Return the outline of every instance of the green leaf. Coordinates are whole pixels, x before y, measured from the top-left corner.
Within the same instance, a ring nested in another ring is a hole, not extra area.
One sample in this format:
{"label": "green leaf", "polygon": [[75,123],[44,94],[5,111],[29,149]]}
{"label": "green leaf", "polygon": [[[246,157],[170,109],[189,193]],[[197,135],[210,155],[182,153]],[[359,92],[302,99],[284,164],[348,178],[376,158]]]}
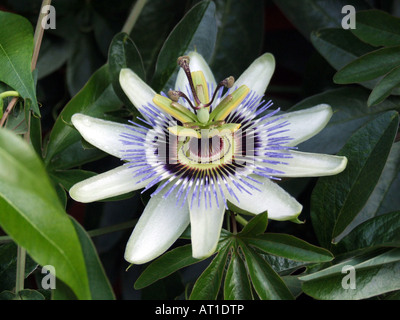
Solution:
{"label": "green leaf", "polygon": [[19,293],[14,293],[10,291],[5,291],[0,293],[0,300],[45,300],[45,297],[38,291],[29,289],[25,289],[18,292]]}
{"label": "green leaf", "polygon": [[[375,48],[361,41],[350,32],[341,28],[337,29],[331,28],[333,29],[324,29],[316,31],[311,34],[311,42],[317,50],[334,69],[339,70],[359,57],[372,51],[376,49]],[[376,84],[378,79],[362,82],[359,84],[371,90]]]}
{"label": "green leaf", "polygon": [[[217,82],[229,76],[239,77],[244,70],[256,59],[260,51],[263,38],[264,23],[263,23],[264,5],[262,1],[252,1],[216,0],[216,14],[218,30],[214,53],[210,61],[210,65]],[[242,37],[237,35],[247,35]]]}
{"label": "green leaf", "polygon": [[74,169],[70,170],[62,170],[52,171],[50,174],[51,178],[55,181],[60,184],[67,190],[68,190],[75,184],[79,182],[94,176],[96,175],[96,173],[89,171]]}
{"label": "green leaf", "polygon": [[219,292],[225,267],[226,262],[230,249],[230,245],[226,245],[224,248],[219,251],[210,264],[200,276],[195,283],[193,289],[189,298],[191,300],[215,300]]}
{"label": "green leaf", "polygon": [[36,68],[38,71],[38,79],[41,79],[51,74],[63,66],[66,62],[68,58],[70,51],[70,43],[64,39],[46,33],[46,34],[43,38],[37,63]]}
{"label": "green leaf", "polygon": [[326,127],[317,135],[302,143],[299,148],[303,151],[332,154],[336,154],[344,145],[351,135],[368,122],[376,118],[385,111],[392,110],[400,111],[400,99],[394,96],[390,97],[383,102],[373,108],[368,108],[366,101],[370,93],[370,91],[361,87],[341,87],[341,88],[330,90],[307,98],[292,107],[289,111],[302,110],[323,103],[329,104],[333,110],[333,115]]}
{"label": "green leaf", "polygon": [[366,221],[377,216],[391,212],[397,211],[400,207],[400,199],[398,196],[398,191],[400,187],[400,142],[393,144],[392,148],[381,175],[378,182],[362,210],[360,212],[352,222],[346,229],[341,236],[345,235],[357,226]]}
{"label": "green leaf", "polygon": [[192,245],[186,245],[174,249],[169,251],[157,259],[148,266],[142,273],[136,281],[134,285],[135,289],[139,290],[171,274],[180,269],[198,262],[203,261],[192,257]]}
{"label": "green leaf", "polygon": [[160,51],[157,61],[154,76],[152,82],[152,86],[156,92],[166,89],[173,88],[178,68],[176,61],[178,57],[195,50],[203,56],[207,62],[213,53],[216,37],[215,4],[211,1],[202,1],[191,9],[175,27],[168,37]]}
{"label": "green leaf", "polygon": [[111,82],[115,92],[124,104],[132,110],[136,111],[137,109],[132,104],[123,91],[119,83],[119,76],[121,68],[129,68],[135,72],[141,79],[146,80],[146,76],[140,54],[136,46],[126,33],[118,33],[113,39],[110,46],[108,56],[108,62],[110,73]]}
{"label": "green leaf", "polygon": [[[0,245],[0,291],[5,290],[12,290],[15,286],[16,279],[17,251],[17,245],[12,242]],[[37,267],[37,263],[31,259],[29,255],[27,255],[25,265],[25,277],[32,273]]]}
{"label": "green leaf", "polygon": [[267,228],[268,222],[268,215],[267,211],[253,217],[246,225],[238,235],[239,237],[243,237],[251,235],[257,235],[263,233],[264,233]]}
{"label": "green leaf", "polygon": [[333,176],[320,178],[317,183],[313,191],[311,199],[311,214],[312,222],[321,245],[328,248],[332,240],[342,233],[364,206],[379,179],[392,145],[398,126],[398,114],[395,112],[386,112],[368,123],[360,129],[350,138],[342,149],[339,154],[348,158],[348,164],[345,170],[340,174]]}
{"label": "green leaf", "polygon": [[182,282],[182,277],[177,271],[167,277],[160,280],[147,287],[141,291],[141,300],[175,300],[185,291],[185,287]]}
{"label": "green leaf", "polygon": [[91,295],[89,289],[87,272],[81,246],[78,236],[72,223],[63,208],[40,160],[33,149],[20,138],[3,128],[0,132],[0,224],[4,231],[13,238],[17,244],[25,248],[30,256],[41,265],[52,265],[56,270],[58,277],[67,283],[80,299],[90,299]]}
{"label": "green leaf", "polygon": [[400,19],[383,11],[374,9],[374,10],[359,11],[356,15],[356,29],[350,29],[350,31],[363,41],[374,46],[391,46],[400,45]]}
{"label": "green leaf", "polygon": [[68,89],[71,96],[75,96],[83,87],[97,69],[101,67],[105,60],[99,55],[99,49],[91,33],[84,32],[80,32],[75,39],[71,40],[71,52],[67,62],[66,77]]}
{"label": "green leaf", "polygon": [[248,245],[253,246],[265,252],[297,261],[310,262],[324,262],[331,261],[333,258],[332,254],[327,250],[310,244],[293,236],[285,234],[278,234],[268,233],[255,236],[243,238],[242,240]]}
{"label": "green leaf", "polygon": [[29,105],[35,114],[40,116],[39,108],[37,103],[35,86],[31,70],[31,62],[33,51],[33,32],[31,24],[26,18],[12,13],[0,11],[0,25],[2,26],[0,30],[0,80],[7,84],[15,90],[19,92],[20,96],[29,100]]}
{"label": "green leaf", "polygon": [[386,74],[376,85],[373,89],[368,99],[368,106],[372,106],[377,104],[381,102],[387,98],[393,91],[400,86],[400,66],[393,69]]}
{"label": "green leaf", "polygon": [[[47,165],[47,169],[48,169],[50,173],[54,171],[64,170],[80,166],[86,163],[94,161],[103,158],[107,154],[100,150],[96,148],[88,149],[83,146],[82,140],[81,138],[56,154],[52,158]],[[74,135],[75,133],[70,132]]]}
{"label": "green leaf", "polygon": [[384,214],[370,219],[359,225],[340,241],[336,247],[334,252],[343,252],[355,250],[368,247],[381,246],[400,246],[400,211]]}
{"label": "green leaf", "polygon": [[132,39],[138,48],[142,56],[144,66],[147,75],[151,75],[154,71],[155,66],[158,54],[163,45],[164,42],[172,30],[175,26],[177,21],[183,17],[185,9],[187,5],[187,1],[183,0],[168,1],[162,0],[147,1],[130,35]]}
{"label": "green leaf", "polygon": [[[121,103],[116,95],[110,82],[108,66],[107,64],[93,74],[91,78],[82,90],[68,103],[60,114],[55,123],[51,132],[45,155],[45,162],[46,166],[56,167],[52,162],[55,156],[70,147],[75,143],[80,143],[81,137],[78,131],[71,125],[71,118],[74,113],[83,113],[91,116],[104,118],[107,113],[121,108]],[[62,169],[68,168],[67,164],[63,163]],[[83,148],[80,146],[80,152],[83,152]],[[92,154],[89,149],[88,154]],[[98,151],[93,151],[98,154]]]}
{"label": "green leaf", "polygon": [[250,282],[247,274],[246,267],[244,262],[236,251],[232,251],[232,256],[226,273],[224,285],[224,300],[253,300],[253,296]]}
{"label": "green leaf", "polygon": [[114,300],[115,298],[113,291],[106,274],[104,270],[100,260],[95,247],[91,239],[88,234],[80,224],[75,220],[71,218],[81,244],[82,248],[88,275],[89,285],[91,296],[93,300]]}
{"label": "green leaf", "polygon": [[[303,281],[302,288],[306,294],[318,299],[329,300],[354,300],[365,299],[396,290],[400,290],[400,279],[394,275],[400,272],[400,249],[394,249],[365,260],[361,256],[360,260],[365,261],[357,264],[352,264],[353,261],[346,261],[341,264],[340,268],[334,267],[329,268],[308,276],[299,278]],[[354,268],[355,277],[354,279],[355,289],[343,287],[341,283],[348,284],[345,277],[350,275],[351,270],[346,272],[345,266],[349,266]]]}
{"label": "green leaf", "polygon": [[370,5],[365,0],[337,0],[333,1],[315,0],[303,0],[300,7],[298,0],[274,0],[274,2],[299,31],[308,39],[312,31],[324,28],[341,28],[341,22],[345,15],[346,14],[342,14],[342,8],[346,5],[351,5],[355,7],[356,12],[361,10],[370,9]]}
{"label": "green leaf", "polygon": [[[361,41],[350,32],[341,28],[340,29],[332,28],[324,29],[316,31],[311,34],[311,42],[316,49],[334,69],[339,70],[359,57],[364,55],[376,49],[375,48]],[[361,83],[366,87],[372,89],[376,82],[370,81],[372,82]]]}
{"label": "green leaf", "polygon": [[387,73],[400,65],[400,46],[394,46],[396,47],[391,47],[379,49],[366,54],[349,63],[341,69],[335,74],[333,79],[336,84],[345,84],[361,82],[375,79],[386,74]]}
{"label": "green leaf", "polygon": [[291,293],[283,281],[279,276],[269,265],[265,260],[252,249],[243,244],[241,248],[245,256],[248,269],[253,286],[261,300],[292,300],[294,299]]}

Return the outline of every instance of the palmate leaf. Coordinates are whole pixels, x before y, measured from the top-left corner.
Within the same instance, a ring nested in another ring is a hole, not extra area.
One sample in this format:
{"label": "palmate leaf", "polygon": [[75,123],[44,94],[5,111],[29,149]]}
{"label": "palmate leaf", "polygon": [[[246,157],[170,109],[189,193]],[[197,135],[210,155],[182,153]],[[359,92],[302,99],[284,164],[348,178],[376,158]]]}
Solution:
{"label": "palmate leaf", "polygon": [[295,237],[287,234],[281,234],[268,233],[244,238],[241,239],[248,245],[271,254],[297,261],[310,262],[325,262],[330,261],[334,258],[331,253],[325,249],[317,247]]}
{"label": "palmate leaf", "polygon": [[241,250],[243,251],[246,261],[252,284],[260,299],[265,300],[293,300],[294,298],[290,291],[285,284],[283,280],[279,276],[263,258],[259,255],[251,248],[247,247],[244,243],[240,243]]}
{"label": "palmate leaf", "polygon": [[217,297],[220,290],[221,285],[226,262],[230,251],[230,245],[225,245],[217,254],[213,259],[210,264],[199,277],[194,285],[193,289],[189,298],[191,300],[215,300]]}
{"label": "palmate leaf", "polygon": [[232,250],[232,255],[226,273],[224,284],[224,300],[252,300],[253,298],[252,290],[251,285],[244,261],[242,259],[236,250]]}
{"label": "palmate leaf", "polygon": [[174,249],[166,253],[157,259],[148,266],[143,272],[137,280],[134,285],[135,289],[140,289],[145,287],[171,274],[180,269],[200,261],[192,257],[192,249],[191,245],[186,245]]}

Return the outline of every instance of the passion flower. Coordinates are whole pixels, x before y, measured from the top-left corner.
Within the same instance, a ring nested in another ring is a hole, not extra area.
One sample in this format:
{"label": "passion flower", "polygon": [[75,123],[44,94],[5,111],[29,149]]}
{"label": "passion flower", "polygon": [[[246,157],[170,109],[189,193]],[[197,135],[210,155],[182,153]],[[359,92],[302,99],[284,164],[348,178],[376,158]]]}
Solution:
{"label": "passion flower", "polygon": [[329,105],[323,104],[305,110],[282,114],[279,109],[268,111],[273,102],[262,99],[275,67],[274,57],[267,53],[255,60],[251,65],[237,80],[230,76],[217,84],[209,67],[200,54],[192,52],[186,56],[178,58],[179,71],[174,89],[166,93],[157,94],[130,69],[122,69],[120,75],[121,87],[142,115],[136,121],[123,124],[98,119],[82,114],[74,114],[72,122],[83,138],[96,147],[124,161],[121,166],[76,184],[70,190],[71,198],[81,202],[90,202],[108,198],[139,189],[152,190],[150,200],[133,231],[126,248],[125,259],[131,263],[140,264],[152,260],[167,250],[190,224],[193,258],[204,258],[214,253],[218,243],[225,210],[229,208],[245,213],[256,214],[267,211],[269,219],[282,220],[294,220],[301,213],[302,205],[274,182],[282,177],[299,177],[322,176],[337,174],[345,169],[347,162],[346,157],[299,152],[295,146],[313,136],[323,129],[333,114]]}

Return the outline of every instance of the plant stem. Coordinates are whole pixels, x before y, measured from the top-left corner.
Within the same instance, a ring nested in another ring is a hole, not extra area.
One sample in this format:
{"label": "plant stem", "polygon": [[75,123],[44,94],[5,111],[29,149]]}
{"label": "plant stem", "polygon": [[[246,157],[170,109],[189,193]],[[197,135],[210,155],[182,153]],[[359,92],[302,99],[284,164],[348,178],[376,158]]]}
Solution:
{"label": "plant stem", "polygon": [[121,31],[126,33],[129,34],[130,34],[141,12],[147,1],[148,0],[137,0],[130,13]]}
{"label": "plant stem", "polygon": [[6,120],[8,116],[9,115],[16,104],[18,100],[18,97],[14,97],[10,102],[7,107],[1,119],[0,120],[0,127],[3,127]]}
{"label": "plant stem", "polygon": [[19,93],[16,91],[7,91],[0,93],[0,99],[3,99],[9,97],[19,97]]}
{"label": "plant stem", "polygon": [[19,246],[17,248],[17,261],[16,278],[16,282],[15,293],[17,293],[22,290],[24,289],[25,269],[26,254],[26,250],[23,247]]}
{"label": "plant stem", "polygon": [[248,221],[238,214],[236,214],[235,219],[239,224],[243,226],[243,227],[247,225]]}
{"label": "plant stem", "polygon": [[43,7],[44,7],[51,4],[51,0],[43,0],[39,15],[38,22],[37,20],[34,36],[34,49],[31,64],[31,68],[32,72],[36,67],[37,62],[44,31],[42,24],[42,22],[43,18],[48,14],[42,12]]}
{"label": "plant stem", "polygon": [[237,234],[237,225],[235,217],[236,215],[235,213],[231,211],[231,218],[232,232],[233,234]]}

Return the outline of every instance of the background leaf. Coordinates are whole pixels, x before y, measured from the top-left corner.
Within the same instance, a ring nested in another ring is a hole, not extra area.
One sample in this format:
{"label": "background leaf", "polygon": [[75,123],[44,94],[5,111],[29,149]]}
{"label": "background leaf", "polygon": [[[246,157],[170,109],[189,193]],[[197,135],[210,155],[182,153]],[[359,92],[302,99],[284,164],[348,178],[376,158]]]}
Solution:
{"label": "background leaf", "polygon": [[342,173],[335,176],[320,178],[316,186],[313,191],[311,201],[311,218],[319,241],[324,247],[329,248],[331,241],[344,231],[364,205],[378,180],[390,151],[398,126],[398,115],[394,112],[386,112],[375,120],[371,121],[360,129],[348,140],[346,144],[338,154],[348,157],[348,164],[346,168]]}
{"label": "background leaf", "polygon": [[115,92],[117,94],[121,101],[133,111],[137,111],[136,107],[132,105],[132,104],[123,91],[119,83],[119,76],[121,68],[128,68],[134,71],[141,79],[146,80],[146,74],[143,65],[141,56],[136,46],[126,33],[118,33],[113,39],[110,45],[108,57],[108,62],[111,82]]}
{"label": "background leaf", "polygon": [[334,77],[334,82],[340,84],[344,84],[360,82],[371,80],[382,76],[390,71],[400,65],[400,46],[394,46],[396,47],[391,47],[379,49],[366,54],[349,63],[337,72]]}
{"label": "background leaf", "polygon": [[[392,148],[381,175],[378,182],[362,210],[358,214],[349,226],[345,230],[342,234],[341,237],[347,234],[358,225],[372,218],[388,213],[396,211],[400,208],[400,200],[397,195],[400,185],[400,143],[398,142],[393,144]],[[390,225],[385,226],[389,229],[387,230],[390,234]]]}
{"label": "background leaf", "polygon": [[355,289],[345,289],[342,285],[342,279],[346,276],[346,272],[342,272],[342,268],[331,268],[331,271],[323,270],[321,276],[317,276],[317,273],[313,275],[299,278],[303,281],[302,288],[304,292],[313,297],[318,299],[331,300],[352,300],[365,299],[396,290],[400,290],[400,282],[398,277],[392,277],[400,271],[400,253],[399,249],[393,249],[369,259],[361,258],[360,261],[366,261],[356,264],[352,264],[352,261],[347,261],[346,265],[354,267],[355,273]]}
{"label": "background leaf", "polygon": [[335,252],[342,252],[355,250],[363,248],[378,246],[400,246],[400,211],[384,214],[370,219],[359,225],[340,241],[335,249]]}
{"label": "background leaf", "polygon": [[214,52],[210,61],[210,65],[217,82],[229,76],[233,76],[237,79],[241,74],[259,55],[263,39],[263,31],[264,27],[263,22],[264,5],[262,1],[224,0],[215,0],[216,8],[216,15],[218,30]]}
{"label": "background leaf", "polygon": [[350,29],[350,31],[363,41],[374,46],[391,46],[400,45],[400,19],[383,11],[374,9],[374,10],[359,11],[356,15],[356,29]]}
{"label": "background leaf", "polygon": [[182,18],[187,7],[188,3],[184,0],[167,1],[161,0],[153,0],[151,1],[147,1],[130,35],[131,38],[138,48],[142,56],[145,71],[147,75],[152,75],[154,72],[155,66],[159,52],[168,36],[174,27],[177,21]]}
{"label": "background leaf", "polygon": [[356,12],[371,8],[367,1],[359,0],[337,0],[333,1],[319,0],[303,0],[300,6],[297,0],[274,0],[275,4],[283,11],[285,15],[307,39],[308,39],[312,31],[324,28],[341,28],[341,22],[345,15],[346,14],[342,14],[342,8],[346,5],[351,5],[355,7]]}
{"label": "background leaf", "polygon": [[41,115],[37,104],[35,87],[31,69],[31,62],[33,51],[33,34],[32,27],[29,21],[23,17],[9,12],[0,11],[0,25],[2,26],[0,30],[0,81],[3,81],[15,90],[25,99],[29,99],[29,103],[30,107],[36,115]]}
{"label": "background leaf", "polygon": [[368,106],[372,106],[377,104],[381,102],[389,96],[394,90],[400,86],[400,66],[393,69],[386,74],[377,84],[372,91],[368,99]]}
{"label": "background leaf", "polygon": [[[72,115],[76,113],[82,113],[96,117],[106,118],[107,112],[118,110],[121,106],[121,102],[115,94],[109,78],[108,66],[106,65],[96,71],[85,86],[65,107],[58,117],[50,135],[46,150],[45,163],[55,169],[73,167],[73,163],[68,166],[64,163],[55,162],[55,155],[70,148],[76,143],[80,144],[81,137],[77,130],[72,127],[71,120]],[[83,151],[81,146],[77,151]],[[72,154],[70,149],[68,153]]]}
{"label": "background leaf", "polygon": [[152,83],[152,87],[156,92],[173,88],[178,68],[176,62],[178,57],[195,50],[203,56],[207,62],[210,58],[214,48],[217,30],[215,16],[215,4],[210,1],[202,1],[193,7],[176,26],[165,41],[163,46],[160,51],[158,58]]}

